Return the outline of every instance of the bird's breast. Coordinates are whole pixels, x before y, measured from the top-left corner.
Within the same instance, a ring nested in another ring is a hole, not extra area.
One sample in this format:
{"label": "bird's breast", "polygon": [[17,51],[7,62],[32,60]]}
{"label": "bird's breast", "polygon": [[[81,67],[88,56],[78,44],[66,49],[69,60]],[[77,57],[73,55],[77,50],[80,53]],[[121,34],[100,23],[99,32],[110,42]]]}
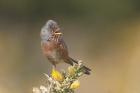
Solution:
{"label": "bird's breast", "polygon": [[52,62],[59,63],[64,62],[64,59],[65,61],[68,57],[68,53],[67,50],[64,45],[63,42],[60,41],[60,42],[51,41],[47,43],[43,43],[42,41],[42,50],[44,54],[47,58],[48,60]]}

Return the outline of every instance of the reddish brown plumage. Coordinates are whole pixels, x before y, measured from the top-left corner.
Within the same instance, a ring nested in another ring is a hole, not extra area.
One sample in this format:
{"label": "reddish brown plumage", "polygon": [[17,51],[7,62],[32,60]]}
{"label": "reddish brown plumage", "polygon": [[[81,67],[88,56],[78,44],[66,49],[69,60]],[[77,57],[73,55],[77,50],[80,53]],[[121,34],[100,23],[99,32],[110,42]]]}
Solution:
{"label": "reddish brown plumage", "polygon": [[63,41],[61,37],[61,35],[56,35],[58,34],[54,35],[53,35],[48,42],[42,42],[42,45],[41,43],[42,50],[44,54],[47,58],[53,65],[63,62],[67,59],[68,59],[68,52],[66,47],[64,43],[62,43]]}

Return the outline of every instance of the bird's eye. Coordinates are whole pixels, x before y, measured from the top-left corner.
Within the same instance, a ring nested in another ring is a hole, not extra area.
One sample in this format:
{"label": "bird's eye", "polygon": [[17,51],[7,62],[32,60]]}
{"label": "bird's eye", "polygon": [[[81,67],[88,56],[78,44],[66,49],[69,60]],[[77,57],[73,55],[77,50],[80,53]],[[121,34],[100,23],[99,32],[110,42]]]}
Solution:
{"label": "bird's eye", "polygon": [[53,32],[52,28],[50,31],[51,32]]}

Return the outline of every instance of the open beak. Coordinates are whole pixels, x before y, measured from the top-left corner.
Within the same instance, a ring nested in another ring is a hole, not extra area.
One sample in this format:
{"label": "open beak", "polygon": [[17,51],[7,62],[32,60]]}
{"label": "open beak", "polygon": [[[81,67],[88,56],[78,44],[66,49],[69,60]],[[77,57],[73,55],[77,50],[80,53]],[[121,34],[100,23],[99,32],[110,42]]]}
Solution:
{"label": "open beak", "polygon": [[57,34],[62,34],[60,31],[59,27],[54,33]]}

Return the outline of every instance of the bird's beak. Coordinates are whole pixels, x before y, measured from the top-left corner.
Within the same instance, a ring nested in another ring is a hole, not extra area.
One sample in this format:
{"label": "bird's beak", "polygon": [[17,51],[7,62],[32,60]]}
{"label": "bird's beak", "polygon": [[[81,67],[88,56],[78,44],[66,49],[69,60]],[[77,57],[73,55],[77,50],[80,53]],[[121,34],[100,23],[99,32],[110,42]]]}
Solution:
{"label": "bird's beak", "polygon": [[62,34],[60,31],[59,27],[57,30],[56,29],[54,33],[57,34]]}

